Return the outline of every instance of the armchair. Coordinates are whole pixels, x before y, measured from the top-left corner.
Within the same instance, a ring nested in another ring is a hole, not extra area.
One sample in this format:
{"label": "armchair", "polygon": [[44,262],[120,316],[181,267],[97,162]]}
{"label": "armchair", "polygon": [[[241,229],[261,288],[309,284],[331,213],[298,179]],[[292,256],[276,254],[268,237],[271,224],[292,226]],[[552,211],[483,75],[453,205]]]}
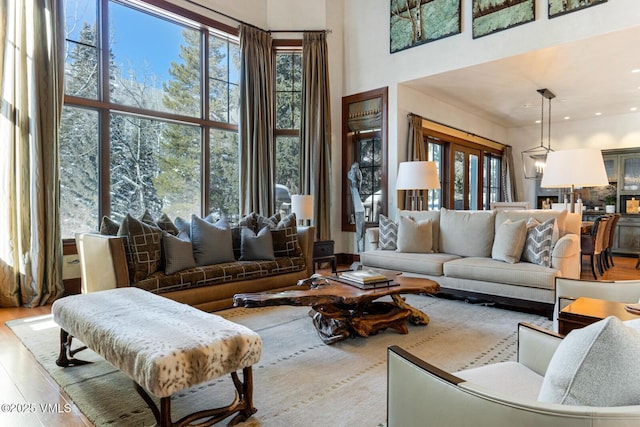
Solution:
{"label": "armchair", "polygon": [[520,324],[518,328],[518,361],[498,363],[451,374],[437,368],[396,346],[388,347],[388,358],[387,427],[440,426],[531,426],[551,425],[555,426],[634,426],[640,424],[640,406],[594,407],[541,402],[537,400],[544,376],[554,353],[563,337],[532,325]]}

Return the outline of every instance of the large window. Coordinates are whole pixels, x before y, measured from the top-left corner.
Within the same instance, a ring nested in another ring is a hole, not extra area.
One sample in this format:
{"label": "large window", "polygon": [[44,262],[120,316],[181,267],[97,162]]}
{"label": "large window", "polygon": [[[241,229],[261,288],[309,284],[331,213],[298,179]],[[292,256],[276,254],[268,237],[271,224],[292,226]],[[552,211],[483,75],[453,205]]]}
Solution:
{"label": "large window", "polygon": [[[235,32],[189,13],[179,17],[141,2],[121,0],[65,0],[65,105],[62,116],[60,156],[61,172],[61,225],[63,238],[71,238],[77,232],[96,230],[102,215],[109,215],[118,221],[128,213],[139,215],[147,208],[154,216],[164,212],[171,217],[213,213],[234,218],[238,216],[238,158],[239,44]],[[162,0],[154,0],[153,5],[163,5]],[[166,3],[167,8],[173,11],[180,10]]]}

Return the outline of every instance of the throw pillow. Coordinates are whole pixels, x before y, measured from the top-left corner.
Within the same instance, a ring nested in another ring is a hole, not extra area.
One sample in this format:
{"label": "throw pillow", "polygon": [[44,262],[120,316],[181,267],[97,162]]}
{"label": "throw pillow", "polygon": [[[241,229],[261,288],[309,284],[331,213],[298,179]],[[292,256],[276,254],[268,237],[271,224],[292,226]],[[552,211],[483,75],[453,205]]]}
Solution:
{"label": "throw pillow", "polygon": [[169,275],[184,270],[191,268],[196,266],[192,250],[192,244],[187,233],[181,232],[175,236],[165,231],[163,234],[162,241],[165,259],[165,274]]}
{"label": "throw pillow", "polygon": [[227,222],[222,219],[214,224],[212,224],[200,218],[196,215],[191,215],[191,239],[193,246],[193,253],[195,261],[198,266],[203,266],[235,261],[232,244],[232,234]]}
{"label": "throw pillow", "polygon": [[379,249],[384,250],[396,250],[397,248],[398,228],[398,224],[397,224],[382,214],[380,214],[379,219],[379,238],[378,245]]}
{"label": "throw pillow", "polygon": [[114,221],[107,216],[103,216],[100,227],[100,234],[105,235],[117,235],[118,231],[120,227],[120,224]]}
{"label": "throw pillow", "polygon": [[173,222],[166,213],[162,213],[160,217],[156,221],[157,226],[162,230],[172,235],[176,236],[180,232]]}
{"label": "throw pillow", "polygon": [[432,253],[432,224],[431,220],[416,222],[411,218],[401,216],[398,226],[397,252],[424,253]]}
{"label": "throw pillow", "polygon": [[257,235],[251,230],[245,227],[241,232],[241,261],[258,260],[275,260],[273,246],[272,233],[270,229],[266,227],[259,231]]}
{"label": "throw pillow", "polygon": [[[272,233],[273,243],[273,249],[275,257],[298,257],[302,256],[302,251],[299,245],[298,238],[296,217],[294,213],[291,213],[280,220],[274,228],[270,228]],[[270,218],[275,219],[275,216]]]}
{"label": "throw pillow", "polygon": [[440,236],[439,248],[440,252],[457,255],[465,257],[483,257],[490,258],[491,254],[495,232],[495,217],[496,211],[460,211],[443,208],[440,211]]}
{"label": "throw pillow", "polygon": [[142,222],[149,225],[158,227],[153,217],[147,209],[146,208],[143,214],[139,219]]}
{"label": "throw pillow", "polygon": [[125,248],[130,279],[131,283],[136,283],[146,278],[159,269],[161,258],[161,240],[162,232],[158,227],[153,227],[138,220],[127,214],[122,223],[116,235],[126,237]]}
{"label": "throw pillow", "polygon": [[191,225],[190,222],[180,217],[176,217],[175,221],[175,225],[179,232],[183,232],[187,234],[190,238],[191,229]]}
{"label": "throw pillow", "polygon": [[543,402],[549,402],[570,405],[578,405],[608,407],[632,405],[640,405],[640,373],[637,358],[640,353],[640,333],[624,325],[618,318],[612,316],[582,328],[571,331],[561,342],[553,355],[546,372],[538,399]]}
{"label": "throw pillow", "polygon": [[262,228],[267,227],[273,229],[278,225],[281,220],[281,217],[279,213],[277,213],[272,216],[268,218],[259,214],[255,214],[255,232],[260,231]]}
{"label": "throw pillow", "polygon": [[[525,243],[521,258],[524,261],[544,266],[545,267],[550,267],[551,263],[551,255],[552,239],[554,228],[555,219],[551,219],[528,229]],[[534,223],[531,220],[528,224]]]}
{"label": "throw pillow", "polygon": [[527,228],[524,220],[515,221],[507,220],[497,228],[492,249],[492,259],[503,261],[513,264],[519,262],[524,247],[527,234]]}

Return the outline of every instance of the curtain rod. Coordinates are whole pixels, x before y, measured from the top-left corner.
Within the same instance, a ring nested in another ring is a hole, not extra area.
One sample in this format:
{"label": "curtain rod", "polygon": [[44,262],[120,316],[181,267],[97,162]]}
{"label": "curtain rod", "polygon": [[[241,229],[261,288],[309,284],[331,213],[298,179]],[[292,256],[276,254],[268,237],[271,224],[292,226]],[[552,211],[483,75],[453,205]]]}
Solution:
{"label": "curtain rod", "polygon": [[182,0],[188,3],[202,8],[209,11],[234,21],[240,24],[245,25],[270,33],[300,33],[317,31],[318,32],[332,33],[332,29],[318,30],[266,30],[257,26],[241,20],[239,19],[201,4],[192,0]]}

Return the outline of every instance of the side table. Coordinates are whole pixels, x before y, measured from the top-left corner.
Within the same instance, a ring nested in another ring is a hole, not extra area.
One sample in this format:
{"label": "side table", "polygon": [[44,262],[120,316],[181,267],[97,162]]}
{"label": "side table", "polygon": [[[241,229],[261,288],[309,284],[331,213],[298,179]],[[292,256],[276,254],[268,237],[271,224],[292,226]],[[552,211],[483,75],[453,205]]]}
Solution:
{"label": "side table", "polygon": [[617,316],[621,321],[629,320],[640,319],[640,315],[636,315],[626,311],[625,307],[626,303],[608,301],[584,297],[580,297],[570,304],[561,310],[558,316],[558,332],[564,335],[568,334],[571,330],[584,327],[610,316]]}
{"label": "side table", "polygon": [[316,265],[320,265],[322,263],[327,262],[331,264],[332,272],[334,275],[337,271],[336,260],[334,253],[334,240],[328,240],[326,241],[314,241],[313,262],[313,272],[315,273],[316,269]]}

